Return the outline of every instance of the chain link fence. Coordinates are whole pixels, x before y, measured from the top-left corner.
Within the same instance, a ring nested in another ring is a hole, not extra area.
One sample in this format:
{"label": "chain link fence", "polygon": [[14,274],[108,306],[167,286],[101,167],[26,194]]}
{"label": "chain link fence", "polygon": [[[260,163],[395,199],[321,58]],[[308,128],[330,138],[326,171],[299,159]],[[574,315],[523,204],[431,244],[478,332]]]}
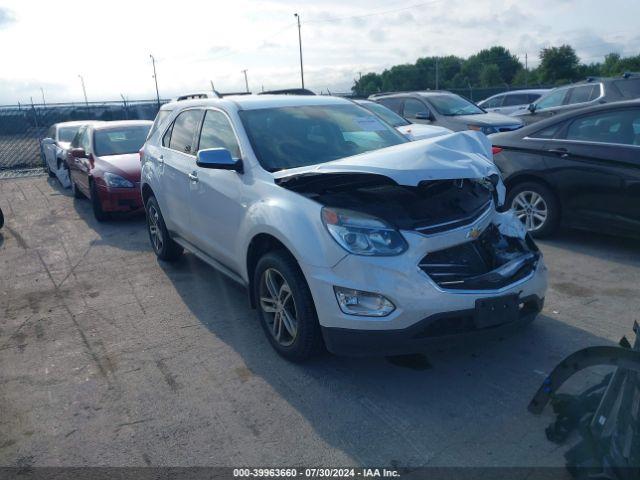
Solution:
{"label": "chain link fence", "polygon": [[[0,178],[5,178],[9,176],[26,176],[43,173],[43,163],[40,147],[40,140],[46,136],[48,128],[53,124],[67,121],[88,120],[102,120],[106,121],[115,120],[154,119],[159,107],[157,100],[141,100],[122,102],[92,102],[80,104],[56,104],[20,105],[0,106]],[[168,102],[161,99],[160,104]]]}

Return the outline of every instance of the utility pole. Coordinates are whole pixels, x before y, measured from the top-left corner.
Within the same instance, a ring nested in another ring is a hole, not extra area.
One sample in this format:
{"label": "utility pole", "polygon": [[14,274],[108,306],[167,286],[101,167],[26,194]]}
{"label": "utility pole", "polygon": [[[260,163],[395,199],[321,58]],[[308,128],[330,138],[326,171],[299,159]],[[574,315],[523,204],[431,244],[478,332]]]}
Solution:
{"label": "utility pole", "polygon": [[128,114],[127,101],[124,95],[124,94],[121,93],[120,95],[123,101],[125,117],[128,121]]}
{"label": "utility pole", "polygon": [[439,88],[439,60],[437,56],[435,59],[435,89],[438,90]]}
{"label": "utility pole", "polygon": [[525,86],[528,86],[528,55],[529,54],[525,53]]}
{"label": "utility pole", "polygon": [[300,17],[298,13],[294,13],[294,15],[297,19],[297,23],[299,36],[299,51],[300,65],[301,81],[301,85],[304,90],[305,87],[304,82],[303,61],[302,53],[301,32],[301,26]]}
{"label": "utility pole", "polygon": [[154,55],[150,54],[151,62],[152,60],[153,72],[153,77],[155,82],[155,86],[157,99],[157,105],[159,109],[160,107],[160,102],[158,86],[156,70],[155,61]]}
{"label": "utility pole", "polygon": [[245,79],[246,92],[249,93],[249,88],[248,84],[247,71],[249,70],[245,69],[241,71],[244,75]]}
{"label": "utility pole", "polygon": [[85,104],[88,108],[88,101],[86,92],[85,83],[82,75],[79,74],[78,76],[81,82],[85,103]]}
{"label": "utility pole", "polygon": [[41,92],[42,96],[43,107],[46,107],[46,104],[44,91],[42,87],[40,87]]}

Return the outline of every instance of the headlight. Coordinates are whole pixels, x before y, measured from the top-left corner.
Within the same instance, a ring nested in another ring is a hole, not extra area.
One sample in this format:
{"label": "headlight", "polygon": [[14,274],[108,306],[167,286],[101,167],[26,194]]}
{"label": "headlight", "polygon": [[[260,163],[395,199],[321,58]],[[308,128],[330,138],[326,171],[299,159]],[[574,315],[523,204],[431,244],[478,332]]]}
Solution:
{"label": "headlight", "polygon": [[366,214],[343,209],[322,207],[322,220],[328,231],[337,243],[348,252],[358,255],[375,256],[389,256],[398,255],[405,251],[407,247],[406,241],[396,229],[381,220]]}
{"label": "headlight", "polygon": [[468,129],[476,131],[480,131],[486,135],[493,134],[491,133],[495,133],[498,131],[495,127],[489,126],[469,125],[468,124]]}
{"label": "headlight", "polygon": [[120,188],[133,188],[134,184],[128,180],[118,175],[109,172],[105,172],[103,177],[107,186],[111,187]]}

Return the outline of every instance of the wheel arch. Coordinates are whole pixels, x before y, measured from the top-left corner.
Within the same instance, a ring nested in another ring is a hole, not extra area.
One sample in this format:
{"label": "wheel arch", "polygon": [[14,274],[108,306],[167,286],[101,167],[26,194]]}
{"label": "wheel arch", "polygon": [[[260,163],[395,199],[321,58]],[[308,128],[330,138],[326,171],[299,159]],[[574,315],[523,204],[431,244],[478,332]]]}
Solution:
{"label": "wheel arch", "polygon": [[283,251],[298,263],[297,259],[291,251],[283,242],[273,235],[268,233],[259,233],[252,238],[248,245],[246,255],[246,269],[248,281],[248,286],[250,303],[252,308],[256,308],[256,301],[254,293],[254,277],[255,269],[261,257],[267,253],[272,251],[279,250]]}
{"label": "wheel arch", "polygon": [[141,188],[141,194],[143,202],[143,205],[147,205],[146,204],[148,200],[151,196],[156,196],[151,186],[147,183],[143,183],[142,187]]}
{"label": "wheel arch", "polygon": [[507,179],[503,180],[507,189],[507,196],[510,190],[521,184],[526,183],[537,183],[542,185],[549,189],[555,197],[558,202],[560,209],[560,213],[562,213],[563,203],[562,205],[562,200],[555,187],[548,181],[542,177],[534,174],[528,173],[525,173],[514,176],[511,176]]}

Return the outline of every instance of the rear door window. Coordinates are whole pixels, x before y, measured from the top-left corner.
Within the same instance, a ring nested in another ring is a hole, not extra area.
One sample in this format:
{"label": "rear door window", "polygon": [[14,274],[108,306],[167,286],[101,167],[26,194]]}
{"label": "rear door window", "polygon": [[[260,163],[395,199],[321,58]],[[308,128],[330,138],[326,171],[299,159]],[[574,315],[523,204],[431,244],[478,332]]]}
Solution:
{"label": "rear door window", "polygon": [[502,106],[516,106],[525,104],[529,103],[527,94],[519,94],[515,93],[506,95]]}
{"label": "rear door window", "polygon": [[402,99],[398,98],[383,98],[385,99],[376,100],[378,104],[379,103],[380,103],[395,112],[401,115]]}
{"label": "rear door window", "polygon": [[202,116],[202,110],[194,109],[182,112],[175,119],[169,141],[169,148],[180,152],[193,155],[195,151],[194,141],[196,132]]}
{"label": "rear door window", "polygon": [[504,97],[503,95],[499,95],[488,100],[481,105],[479,105],[483,108],[497,108],[501,106],[503,101]]}
{"label": "rear door window", "polygon": [[563,123],[559,123],[544,128],[533,133],[528,136],[532,138],[546,139],[550,139],[554,138],[559,131]]}
{"label": "rear door window", "polygon": [[640,145],[640,137],[639,133],[636,129],[640,122],[640,108],[613,111],[599,112],[581,117],[575,120],[569,125],[566,135],[567,140],[617,144],[628,145]]}

